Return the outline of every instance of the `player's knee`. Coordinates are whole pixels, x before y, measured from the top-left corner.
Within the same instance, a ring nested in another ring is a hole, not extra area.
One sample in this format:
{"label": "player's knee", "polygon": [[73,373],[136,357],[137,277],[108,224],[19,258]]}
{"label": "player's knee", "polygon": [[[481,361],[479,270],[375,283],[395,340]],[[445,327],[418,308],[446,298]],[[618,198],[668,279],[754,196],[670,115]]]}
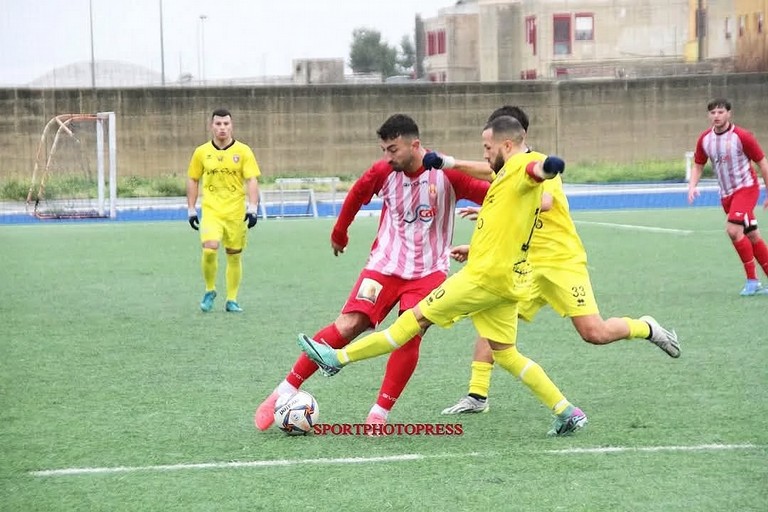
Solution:
{"label": "player's knee", "polygon": [[358,336],[371,326],[371,321],[365,314],[354,312],[356,313],[343,313],[334,322],[340,334],[347,340],[352,340]]}
{"label": "player's knee", "polygon": [[744,228],[743,224],[735,222],[729,221],[726,226],[726,233],[732,240],[736,240],[742,237],[746,232],[745,228]]}
{"label": "player's knee", "polygon": [[580,328],[577,330],[584,341],[591,344],[600,345],[607,343],[609,341],[606,330],[602,324],[591,324]]}

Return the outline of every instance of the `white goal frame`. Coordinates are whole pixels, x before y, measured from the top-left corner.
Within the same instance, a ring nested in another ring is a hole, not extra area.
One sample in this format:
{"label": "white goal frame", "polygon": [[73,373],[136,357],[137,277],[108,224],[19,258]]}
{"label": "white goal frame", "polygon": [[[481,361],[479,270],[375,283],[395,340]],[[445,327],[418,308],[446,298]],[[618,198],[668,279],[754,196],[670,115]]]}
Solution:
{"label": "white goal frame", "polygon": [[[69,126],[73,123],[84,121],[95,121],[96,137],[97,185],[97,203],[96,212],[98,217],[116,218],[117,212],[117,151],[116,116],[114,112],[99,112],[95,114],[75,113],[56,115],[47,123],[42,132],[36,155],[32,178],[32,182],[27,197],[27,210],[31,205],[35,208],[32,213],[38,217],[37,208],[41,199],[45,198],[45,186],[51,172],[51,165],[61,136],[74,136]],[[46,141],[54,129],[53,141],[49,150],[46,146]],[[105,127],[107,131],[107,136],[105,141]],[[70,216],[74,218],[79,217],[75,214]],[[47,158],[43,157],[47,152]],[[109,209],[107,215],[107,203]]]}
{"label": "white goal frame", "polygon": [[326,194],[332,203],[332,215],[336,215],[336,202],[337,188],[340,181],[340,177],[306,177],[302,178],[275,178],[276,190],[260,189],[260,206],[261,214],[264,219],[268,218],[267,209],[268,205],[276,210],[273,216],[277,218],[304,217],[319,218],[316,186],[320,186],[329,190]]}

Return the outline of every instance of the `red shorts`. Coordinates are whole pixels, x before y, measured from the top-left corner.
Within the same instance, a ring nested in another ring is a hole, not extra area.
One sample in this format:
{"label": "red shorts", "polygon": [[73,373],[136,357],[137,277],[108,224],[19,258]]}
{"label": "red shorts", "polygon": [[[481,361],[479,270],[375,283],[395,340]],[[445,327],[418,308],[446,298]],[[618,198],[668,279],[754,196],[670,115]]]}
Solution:
{"label": "red shorts", "polygon": [[742,225],[745,229],[749,228],[753,229],[757,227],[757,220],[754,213],[760,194],[759,183],[753,186],[739,189],[729,196],[721,197],[721,203],[727,215],[727,219],[730,223]]}
{"label": "red shorts", "polygon": [[366,315],[374,328],[385,319],[399,301],[399,313],[413,307],[446,279],[447,275],[442,272],[436,272],[422,278],[412,279],[404,279],[399,277],[386,275],[370,270],[364,269],[361,273],[349,296],[347,301],[343,308],[342,313],[360,312]]}

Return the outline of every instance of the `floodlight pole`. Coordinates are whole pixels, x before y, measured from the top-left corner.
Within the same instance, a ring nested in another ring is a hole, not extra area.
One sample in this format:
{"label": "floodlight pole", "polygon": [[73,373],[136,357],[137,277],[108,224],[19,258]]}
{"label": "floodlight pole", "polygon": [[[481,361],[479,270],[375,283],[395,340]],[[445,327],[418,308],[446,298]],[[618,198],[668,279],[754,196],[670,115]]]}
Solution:
{"label": "floodlight pole", "polygon": [[93,18],[92,0],[89,0],[89,10],[90,32],[90,39],[91,61],[91,82],[92,88],[96,89],[95,72],[95,64],[94,41]]}
{"label": "floodlight pole", "polygon": [[201,80],[204,84],[205,80],[205,30],[204,25],[208,15],[202,14],[199,17],[201,22],[200,25],[200,30],[201,58],[202,66],[200,72],[201,76]]}
{"label": "floodlight pole", "polygon": [[160,42],[161,64],[161,82],[164,87],[166,83],[165,69],[164,56],[164,43],[163,20],[163,4],[162,0],[159,0],[160,28]]}

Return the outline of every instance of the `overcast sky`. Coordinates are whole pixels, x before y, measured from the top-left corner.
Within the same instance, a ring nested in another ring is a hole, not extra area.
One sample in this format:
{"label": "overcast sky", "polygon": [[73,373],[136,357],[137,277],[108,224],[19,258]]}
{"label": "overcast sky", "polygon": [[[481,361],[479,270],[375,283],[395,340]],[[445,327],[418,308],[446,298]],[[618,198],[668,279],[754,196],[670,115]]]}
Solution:
{"label": "overcast sky", "polygon": [[[205,78],[211,80],[268,75],[290,75],[294,58],[343,58],[347,62],[353,29],[367,27],[380,31],[384,40],[391,45],[398,45],[403,35],[412,35],[415,15],[420,14],[425,18],[437,16],[438,9],[454,5],[454,0],[162,0],[165,67],[167,80],[174,81],[183,72],[198,76],[198,67],[204,67]],[[91,62],[89,7],[88,0],[0,0],[0,85],[23,85],[58,67],[77,62]],[[93,16],[93,41],[96,60],[122,60],[161,71],[160,31],[160,0],[91,0]],[[204,58],[198,57],[202,30],[205,45]]]}

